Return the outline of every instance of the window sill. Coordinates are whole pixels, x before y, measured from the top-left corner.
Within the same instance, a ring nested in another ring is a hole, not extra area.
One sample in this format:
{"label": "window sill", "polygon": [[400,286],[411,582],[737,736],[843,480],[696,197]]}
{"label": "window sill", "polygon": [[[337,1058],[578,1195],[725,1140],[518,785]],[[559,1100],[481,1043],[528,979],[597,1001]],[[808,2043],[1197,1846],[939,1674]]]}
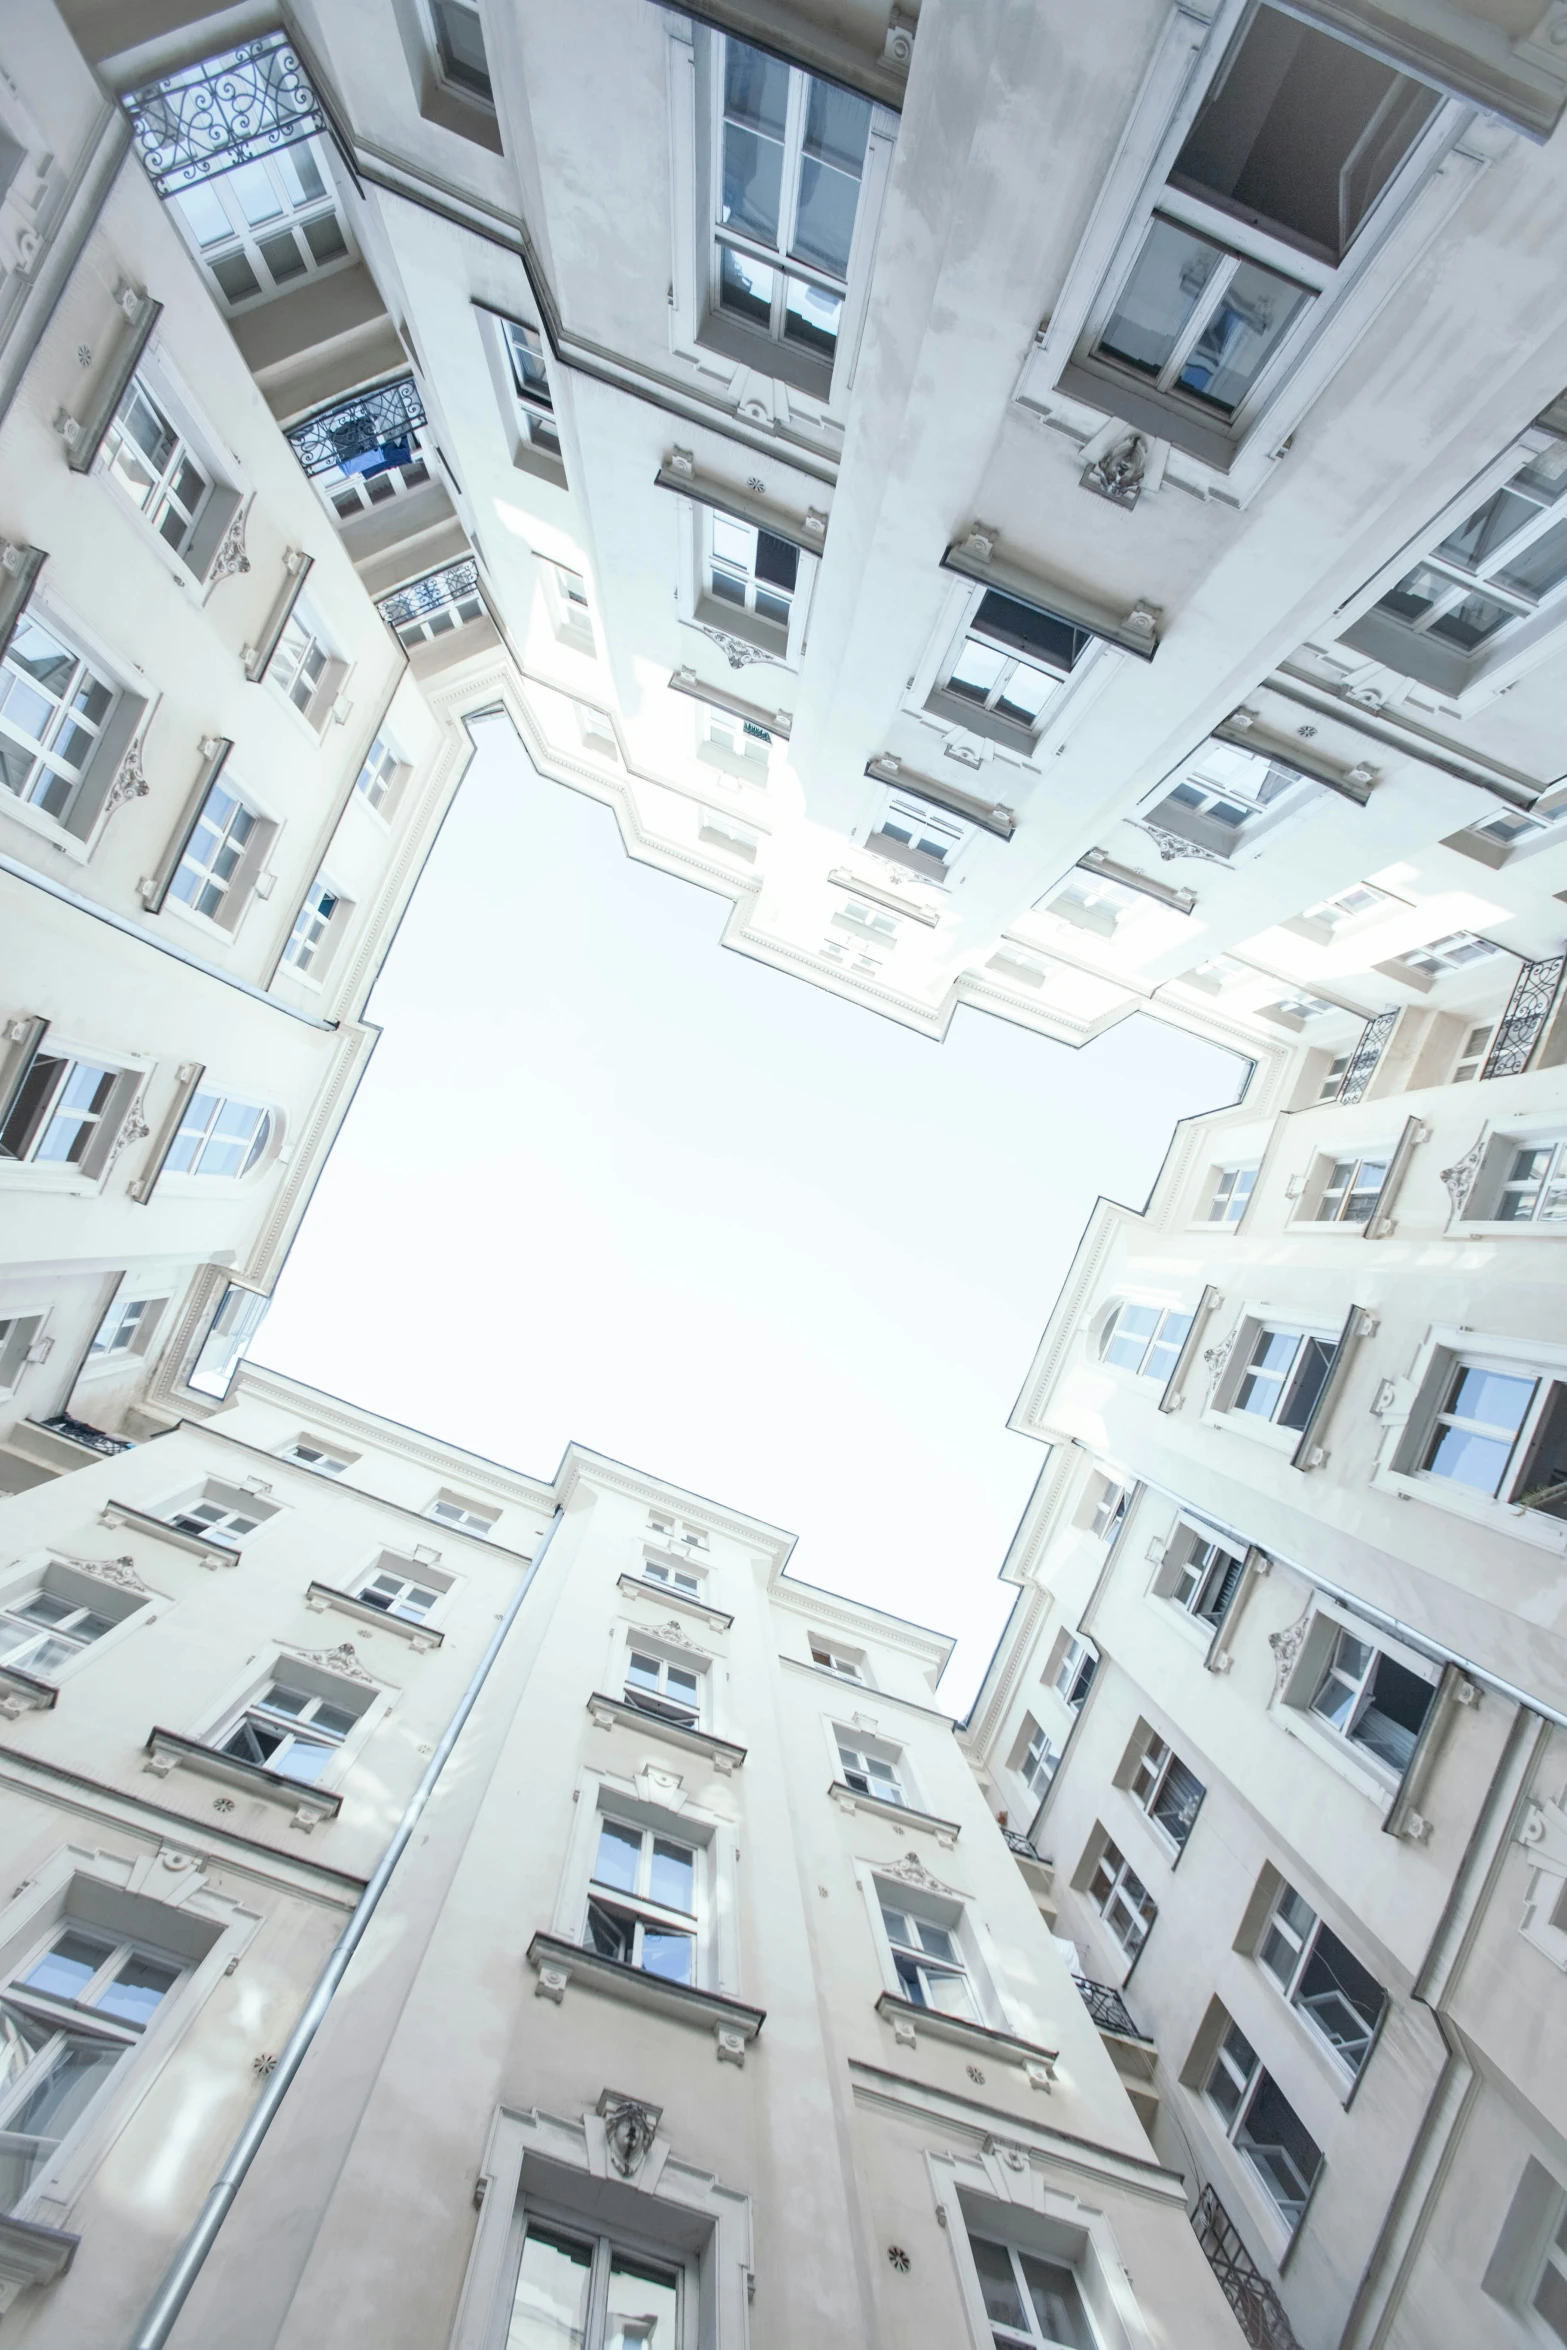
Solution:
{"label": "window sill", "polygon": [[1283,1728],[1360,1795],[1370,1801],[1385,1818],[1397,1799],[1398,1788],[1391,1776],[1383,1777],[1371,1763],[1364,1763],[1338,1739],[1317,1731],[1299,1708],[1284,1701],[1275,1710]]}
{"label": "window sill", "polygon": [[727,1776],[743,1765],[748,1749],[697,1728],[685,1727],[600,1691],[589,1696],[588,1709],[596,1727],[607,1729],[622,1725],[658,1737],[686,1752],[704,1755],[720,1774]]}
{"label": "window sill", "polygon": [[1567,1521],[1550,1518],[1546,1513],[1499,1501],[1438,1479],[1396,1471],[1383,1471],[1372,1477],[1375,1488],[1432,1506],[1446,1516],[1561,1556],[1567,1552]]}
{"label": "window sill", "polygon": [[191,1535],[153,1515],[111,1500],[100,1510],[100,1521],[107,1527],[122,1527],[160,1540],[197,1558],[200,1564],[212,1570],[236,1568],[241,1562],[240,1547],[210,1541]]}
{"label": "window sill", "polygon": [[903,2046],[916,2047],[919,2034],[1018,2063],[1027,2073],[1031,2087],[1048,2091],[1052,2087],[1059,2051],[1025,2041],[1010,2033],[920,2006],[886,1990],[876,2000],[876,2012],[891,2025],[895,2039]]}
{"label": "window sill", "polygon": [[177,1767],[184,1767],[256,1797],[279,1804],[294,1811],[293,1825],[308,1834],[319,1823],[335,1819],[342,1808],[342,1796],[317,1785],[307,1784],[215,1750],[203,1742],[155,1726],[146,1740],[144,1769],[164,1778]]}
{"label": "window sill", "polygon": [[6,2216],[0,2218],[0,2313],[8,2310],[19,2292],[31,2285],[52,2283],[69,2271],[81,2239],[78,2235],[32,2221]]}
{"label": "window sill", "polygon": [[307,1606],[315,1613],[329,1609],[349,1617],[366,1626],[389,1631],[406,1640],[417,1650],[439,1649],[444,1643],[444,1633],[424,1623],[401,1618],[362,1600],[353,1594],[313,1579],[307,1586],[305,1597]]}
{"label": "window sill", "polygon": [[6,817],[74,862],[84,865],[90,860],[91,850],[88,840],[72,832],[66,823],[49,815],[43,810],[7,791],[0,807]]}
{"label": "window sill", "polygon": [[723,1994],[670,1982],[545,1932],[536,1932],[528,1946],[527,1959],[537,1976],[535,1994],[560,2004],[572,1980],[632,2005],[715,2034],[717,2060],[743,2065],[747,2046],[756,2039],[765,2020],[765,2012]]}
{"label": "window sill", "polygon": [[620,1589],[684,1609],[709,1625],[726,1630],[732,1627],[733,1616],[694,1596],[629,1572],[618,1577]]}
{"label": "window sill", "polygon": [[59,1693],[55,1684],[43,1680],[16,1667],[0,1665],[0,1714],[14,1720],[27,1712],[49,1710],[56,1705]]}
{"label": "window sill", "polygon": [[890,1800],[861,1794],[841,1780],[834,1780],[827,1789],[828,1796],[841,1810],[851,1814],[861,1812],[888,1820],[897,1825],[931,1833],[943,1849],[953,1850],[960,1832],[960,1824]]}

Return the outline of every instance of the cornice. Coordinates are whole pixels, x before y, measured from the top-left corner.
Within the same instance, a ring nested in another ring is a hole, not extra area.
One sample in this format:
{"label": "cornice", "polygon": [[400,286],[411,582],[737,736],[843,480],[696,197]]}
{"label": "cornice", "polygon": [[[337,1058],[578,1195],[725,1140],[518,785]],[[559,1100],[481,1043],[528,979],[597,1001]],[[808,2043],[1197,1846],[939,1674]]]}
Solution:
{"label": "cornice", "polygon": [[1078,1333],[1086,1298],[1094,1291],[1116,1240],[1123,1230],[1146,1223],[1142,1213],[1102,1196],[1095,1204],[1066,1280],[1061,1288],[1022,1389],[1008,1421],[1009,1429],[1038,1438],[1041,1432],[1041,1413],[1061,1373],[1066,1353]]}
{"label": "cornice", "polygon": [[861,1608],[845,1594],[818,1592],[814,1586],[778,1578],[769,1595],[792,1614],[864,1633],[925,1662],[944,1667],[956,1645],[955,1638],[891,1615],[867,1603]]}
{"label": "cornice", "polygon": [[[270,1369],[246,1362],[239,1367],[230,1396],[230,1407],[251,1393],[259,1400],[285,1404],[317,1424],[376,1445],[395,1456],[442,1471],[459,1464],[464,1482],[483,1486],[495,1498],[522,1503],[548,1517],[556,1505],[552,1484],[506,1468],[419,1432],[408,1430]],[[401,1505],[387,1502],[380,1505],[397,1510]],[[442,1527],[442,1534],[461,1531]],[[486,1548],[501,1548],[487,1541]]]}
{"label": "cornice", "polygon": [[829,1685],[840,1694],[840,1700],[852,1698],[857,1703],[896,1707],[923,1718],[940,1722],[950,1729],[956,1729],[954,1717],[939,1708],[910,1699],[881,1687],[871,1688],[868,1684],[852,1682],[828,1669],[782,1653],[778,1662],[794,1672],[804,1674]]}
{"label": "cornice", "polygon": [[323,1474],[239,1438],[214,1420],[181,1422],[199,1430],[203,1436],[214,1438],[267,1464],[270,1470],[296,1482],[308,1481],[301,1489],[321,1488],[355,1498],[376,1508],[411,1519],[432,1534],[471,1546],[474,1550],[522,1565],[531,1563],[531,1553],[520,1552],[489,1537],[467,1532],[365,1488]]}
{"label": "cornice", "polygon": [[592,1452],[572,1441],[567,1447],[552,1492],[564,1510],[584,1483],[640,1501],[677,1505],[678,1514],[699,1519],[704,1527],[775,1559],[780,1569],[792,1552],[797,1538],[785,1530],[745,1517],[708,1498]]}

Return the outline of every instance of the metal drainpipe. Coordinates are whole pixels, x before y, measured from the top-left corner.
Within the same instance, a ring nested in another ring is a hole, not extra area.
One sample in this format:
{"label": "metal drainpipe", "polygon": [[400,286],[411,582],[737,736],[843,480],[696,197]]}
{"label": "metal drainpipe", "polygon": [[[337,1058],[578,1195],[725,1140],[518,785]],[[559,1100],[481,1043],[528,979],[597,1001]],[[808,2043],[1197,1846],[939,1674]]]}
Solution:
{"label": "metal drainpipe", "polygon": [[397,1827],[317,1981],[310,1998],[208,2196],[194,2227],[165,2273],[132,2340],[131,2350],[162,2350],[212,2248],[250,2166],[280,2108],[483,1687],[562,1519],[559,1506],[529,1565],[529,1569],[498,1624]]}

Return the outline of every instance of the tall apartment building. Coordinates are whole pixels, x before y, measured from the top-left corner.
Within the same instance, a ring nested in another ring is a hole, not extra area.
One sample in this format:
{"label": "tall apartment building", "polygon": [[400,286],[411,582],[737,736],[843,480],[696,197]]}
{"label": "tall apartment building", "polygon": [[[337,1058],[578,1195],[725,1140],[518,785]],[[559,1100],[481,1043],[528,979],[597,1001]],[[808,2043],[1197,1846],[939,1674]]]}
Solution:
{"label": "tall apartment building", "polygon": [[1160,2164],[933,1693],[947,1640],[788,1577],[788,1534],[572,1447],[552,1484],[523,1478],[267,1373],[243,1370],[228,1408],[5,1504],[0,1832],[16,1882],[0,1921],[7,2051],[0,2321],[18,2342],[127,2341],[509,1601],[526,1592],[435,1797],[174,2334],[175,2343],[463,2344],[467,2350],[901,2343],[1229,2350],[1234,2324],[1188,2223],[1180,2178]]}

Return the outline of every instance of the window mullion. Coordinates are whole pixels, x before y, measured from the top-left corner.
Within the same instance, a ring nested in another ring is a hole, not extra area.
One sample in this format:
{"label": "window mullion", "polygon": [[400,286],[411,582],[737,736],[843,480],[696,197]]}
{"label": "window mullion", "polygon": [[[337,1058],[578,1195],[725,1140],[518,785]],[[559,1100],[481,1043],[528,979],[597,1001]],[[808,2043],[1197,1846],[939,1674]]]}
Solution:
{"label": "window mullion", "polygon": [[1239,256],[1227,254],[1223,258],[1193,309],[1184,331],[1177,339],[1169,359],[1157,378],[1157,389],[1168,392],[1174,387],[1193,349],[1206,329],[1240,266]]}
{"label": "window mullion", "polygon": [[779,252],[786,257],[792,249],[796,222],[796,214],[803,171],[803,152],[810,77],[792,67],[789,71],[789,97],[786,115],[779,222]]}
{"label": "window mullion", "polygon": [[587,2320],[583,2350],[604,2350],[607,2322],[607,2310],[611,2249],[607,2238],[600,2236],[594,2239]]}

